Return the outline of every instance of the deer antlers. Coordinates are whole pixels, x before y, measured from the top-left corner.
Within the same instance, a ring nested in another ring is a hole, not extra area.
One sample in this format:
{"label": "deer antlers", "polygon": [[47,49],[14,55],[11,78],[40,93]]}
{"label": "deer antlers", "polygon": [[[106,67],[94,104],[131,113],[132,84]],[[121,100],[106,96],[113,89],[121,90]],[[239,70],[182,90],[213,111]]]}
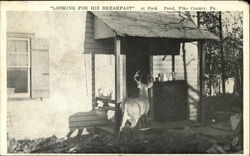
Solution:
{"label": "deer antlers", "polygon": [[139,72],[141,71],[137,71],[134,76],[134,80],[135,80],[137,84],[141,84],[141,80],[142,76],[141,74],[140,80],[135,79],[139,76]]}
{"label": "deer antlers", "polygon": [[[148,81],[148,84],[145,84],[141,83],[141,80],[141,79],[143,75],[141,75],[141,77],[139,74],[140,71],[137,71],[134,76],[134,80],[136,81],[137,85],[142,84],[145,85],[146,88],[151,88],[153,85],[154,78],[150,75],[149,78],[150,76],[151,81]],[[140,76],[140,78],[140,80],[137,80],[138,75],[139,76]]]}
{"label": "deer antlers", "polygon": [[103,98],[110,99],[111,99],[113,92],[113,90],[109,90],[109,91],[110,92],[106,91],[105,90],[106,94],[104,94],[104,90],[101,88],[98,89],[98,93],[99,95],[98,96]]}

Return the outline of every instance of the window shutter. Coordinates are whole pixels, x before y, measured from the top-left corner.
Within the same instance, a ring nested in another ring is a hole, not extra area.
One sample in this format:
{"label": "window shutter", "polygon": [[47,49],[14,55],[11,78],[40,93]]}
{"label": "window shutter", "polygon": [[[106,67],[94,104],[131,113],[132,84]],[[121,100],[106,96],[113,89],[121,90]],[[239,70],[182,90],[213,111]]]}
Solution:
{"label": "window shutter", "polygon": [[31,38],[31,97],[34,98],[38,98],[49,97],[49,45],[47,40],[43,39],[37,39],[33,38],[32,40]]}

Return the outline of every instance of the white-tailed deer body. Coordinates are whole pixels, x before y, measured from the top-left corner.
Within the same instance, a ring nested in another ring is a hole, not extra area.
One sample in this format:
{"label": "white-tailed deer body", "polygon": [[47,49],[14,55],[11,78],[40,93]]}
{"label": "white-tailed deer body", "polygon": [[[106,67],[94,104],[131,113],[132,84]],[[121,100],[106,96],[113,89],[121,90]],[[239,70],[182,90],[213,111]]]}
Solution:
{"label": "white-tailed deer body", "polygon": [[143,115],[147,115],[147,114],[149,111],[150,106],[148,96],[148,89],[152,87],[153,85],[153,81],[152,81],[147,84],[143,84],[140,80],[136,80],[139,75],[139,71],[135,73],[134,79],[137,84],[138,89],[139,87],[139,97],[137,98],[128,98],[125,100],[124,101],[121,106],[121,109],[123,113],[122,121],[120,129],[120,132],[126,125],[127,121],[129,121],[131,125],[130,126],[131,128],[135,127],[138,121]]}

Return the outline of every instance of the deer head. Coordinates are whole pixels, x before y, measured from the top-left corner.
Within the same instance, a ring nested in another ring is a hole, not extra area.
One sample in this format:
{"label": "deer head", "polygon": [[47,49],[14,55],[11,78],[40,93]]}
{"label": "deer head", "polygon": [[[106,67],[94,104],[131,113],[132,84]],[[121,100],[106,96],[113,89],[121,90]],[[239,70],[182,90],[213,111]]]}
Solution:
{"label": "deer head", "polygon": [[[151,76],[149,76],[151,80],[150,82],[149,79],[147,84],[143,84],[141,81],[142,75],[141,76],[139,74],[140,71],[137,71],[134,76],[134,79],[137,84],[137,86],[139,89],[142,88],[148,89],[152,87],[153,85],[154,78]],[[137,81],[137,76],[138,78],[140,76],[140,79],[138,80]]]}

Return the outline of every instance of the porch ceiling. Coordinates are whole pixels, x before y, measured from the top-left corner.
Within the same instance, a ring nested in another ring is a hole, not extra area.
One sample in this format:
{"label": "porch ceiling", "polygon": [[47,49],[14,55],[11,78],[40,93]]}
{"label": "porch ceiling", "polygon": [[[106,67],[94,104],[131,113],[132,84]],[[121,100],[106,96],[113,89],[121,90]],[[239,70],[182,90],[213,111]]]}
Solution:
{"label": "porch ceiling", "polygon": [[213,39],[217,40],[219,39],[216,35],[205,30],[197,27],[195,23],[181,12],[128,12],[115,11],[111,12],[91,12],[101,20],[112,30],[119,36],[126,36],[147,37],[151,37],[170,38],[177,39],[192,40],[196,40]]}

